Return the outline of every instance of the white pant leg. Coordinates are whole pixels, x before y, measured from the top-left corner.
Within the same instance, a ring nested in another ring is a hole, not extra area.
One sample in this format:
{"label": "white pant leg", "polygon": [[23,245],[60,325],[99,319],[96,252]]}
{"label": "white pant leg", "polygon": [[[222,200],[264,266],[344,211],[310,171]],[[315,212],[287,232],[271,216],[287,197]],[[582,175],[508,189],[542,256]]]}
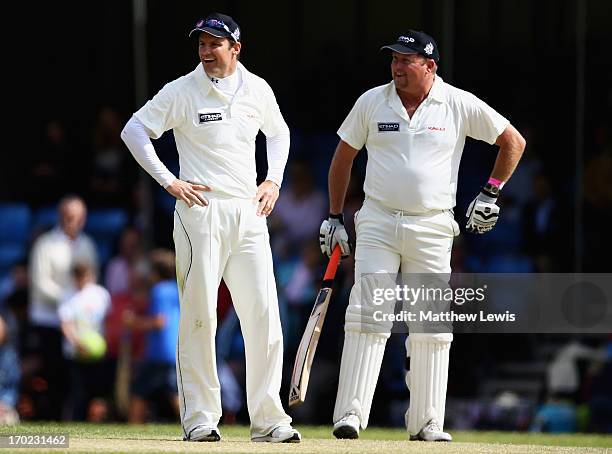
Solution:
{"label": "white pant leg", "polygon": [[190,208],[182,201],[177,202],[174,218],[174,237],[176,253],[177,277],[181,307],[176,365],[182,426],[186,436],[199,425],[216,427],[221,416],[220,386],[216,370],[215,337],[217,323],[216,314],[218,287],[228,254],[228,238],[224,238],[224,232],[231,231],[230,221],[217,200],[211,200],[208,207],[195,206]]}
{"label": "white pant leg", "polygon": [[[410,370],[407,375],[406,380],[410,393],[410,405],[405,418],[407,428],[411,435],[416,435],[431,418],[436,419],[442,431],[444,423],[450,345],[453,339],[452,333],[411,333],[406,340],[407,355],[410,359]],[[418,273],[425,273],[439,275],[443,285],[448,282],[451,270],[450,263],[452,245],[454,236],[460,231],[450,213],[439,212],[430,216],[410,216],[402,218],[401,227],[403,246],[401,269],[403,274],[416,274],[415,281],[419,280]]]}
{"label": "white pant leg", "polygon": [[426,216],[403,216],[398,227],[402,242],[401,251],[402,256],[401,265],[402,273],[451,273],[450,261],[453,238],[459,233],[459,228],[449,212],[436,212],[435,214]]}
{"label": "white pant leg", "polygon": [[284,412],[279,395],[282,375],[283,341],[268,230],[265,218],[256,216],[256,208],[249,200],[240,202],[240,230],[238,240],[233,244],[223,277],[231,293],[235,309],[239,319],[245,343],[247,402],[251,423],[251,437],[267,435],[277,426],[291,423],[291,418]]}
{"label": "white pant leg", "polygon": [[[348,413],[358,415],[362,428],[367,428],[373,396],[377,382],[387,340],[390,334],[391,324],[376,321],[373,316],[371,303],[372,299],[370,282],[377,286],[387,279],[393,284],[400,265],[400,257],[395,217],[379,210],[374,202],[366,200],[356,219],[357,241],[355,255],[355,284],[352,288],[345,319],[345,337],[341,362],[338,391],[333,417],[334,424]],[[367,274],[384,273],[384,278],[368,280]]]}

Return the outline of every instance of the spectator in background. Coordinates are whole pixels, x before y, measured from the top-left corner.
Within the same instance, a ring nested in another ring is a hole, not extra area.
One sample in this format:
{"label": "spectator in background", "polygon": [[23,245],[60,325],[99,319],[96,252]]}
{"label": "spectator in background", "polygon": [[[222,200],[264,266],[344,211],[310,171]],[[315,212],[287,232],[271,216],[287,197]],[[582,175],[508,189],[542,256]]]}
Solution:
{"label": "spectator in background", "polygon": [[7,289],[6,295],[2,298],[6,309],[10,311],[14,317],[17,327],[18,338],[17,341],[17,348],[21,357],[24,353],[24,349],[26,337],[28,330],[28,305],[29,297],[28,278],[27,263],[25,260],[17,263],[11,268],[10,279],[10,283]]}
{"label": "spectator in background", "polygon": [[20,374],[20,366],[16,348],[17,336],[17,325],[12,313],[4,307],[0,307],[0,426],[5,425],[14,425],[19,423],[19,416],[15,408],[18,399]]}
{"label": "spectator in background", "polygon": [[66,368],[62,352],[62,337],[58,307],[63,293],[72,287],[71,270],[74,263],[79,262],[91,263],[96,270],[98,261],[94,242],[81,231],[85,224],[87,211],[84,201],[76,196],[67,196],[60,201],[58,210],[59,224],[56,228],[40,236],[33,245],[29,263],[30,295],[29,316],[31,327],[27,350],[38,357],[40,365],[39,373],[43,384],[38,387],[43,397],[40,401],[43,408],[39,408],[37,412],[41,419],[60,420],[67,381]]}
{"label": "spectator in background", "polygon": [[143,259],[138,265],[129,270],[129,283],[127,288],[124,292],[111,294],[111,308],[107,317],[105,330],[107,345],[108,372],[115,384],[115,407],[116,415],[127,421],[129,414],[129,385],[131,373],[131,366],[134,362],[142,359],[145,345],[144,332],[139,330],[134,332],[123,324],[124,312],[134,313],[138,318],[146,315],[149,303],[149,287],[148,282],[149,264]]}
{"label": "spectator in background", "polygon": [[272,216],[277,225],[274,230],[282,232],[282,236],[291,244],[299,245],[306,241],[311,241],[319,226],[318,220],[325,214],[327,202],[325,195],[322,191],[315,187],[310,167],[306,162],[295,161],[290,164],[290,183],[283,193],[283,197],[279,198]]}
{"label": "spectator in background", "polygon": [[99,112],[93,135],[93,158],[89,186],[90,198],[94,206],[105,206],[122,207],[131,206],[132,200],[131,196],[136,173],[136,169],[133,162],[124,146],[120,136],[124,121],[116,111],[108,106],[103,106]]}
{"label": "spectator in background", "polygon": [[45,127],[45,134],[41,146],[34,149],[28,176],[29,188],[27,199],[34,206],[52,205],[59,197],[66,192],[68,182],[74,183],[74,177],[79,174],[72,173],[70,168],[75,166],[72,147],[68,141],[64,125],[61,121],[55,119],[48,121]]}
{"label": "spectator in background", "polygon": [[63,348],[65,357],[70,361],[72,410],[72,419],[84,422],[87,418],[89,406],[93,399],[102,397],[108,393],[108,387],[104,379],[102,358],[97,356],[90,357],[89,346],[83,343],[86,336],[93,332],[102,337],[105,317],[110,307],[110,295],[104,287],[96,284],[96,278],[94,266],[87,262],[77,262],[72,269],[75,290],[67,293],[59,308],[59,313],[64,340]]}
{"label": "spectator in background", "polygon": [[511,197],[518,207],[522,208],[531,201],[534,187],[533,186],[536,176],[541,173],[543,166],[538,154],[537,153],[537,135],[535,129],[530,125],[525,125],[517,128],[523,136],[526,141],[527,145],[521,159],[521,165],[517,167],[510,180],[504,187],[504,198]]}
{"label": "spectator in background", "polygon": [[288,312],[288,329],[286,329],[288,339],[287,358],[294,358],[300,341],[300,337],[303,332],[319,289],[320,280],[323,274],[322,270],[323,262],[318,245],[314,242],[303,244],[299,260],[294,262],[292,271],[288,275],[288,280],[281,290],[281,296],[280,300],[287,304]]}
{"label": "spectator in background", "polygon": [[128,292],[130,280],[136,266],[143,257],[141,236],[140,231],[133,227],[128,227],[122,231],[119,247],[119,254],[110,260],[106,268],[105,285],[106,288],[112,296],[116,294],[123,294]]}
{"label": "spectator in background", "polygon": [[[610,237],[609,230],[600,226],[610,226],[612,222],[612,146],[607,150],[599,153],[594,156],[586,163],[583,182],[584,188],[584,199],[583,226],[584,250],[582,259],[584,272],[602,272],[610,270],[608,251],[612,250],[612,241]],[[591,220],[598,220],[595,222],[588,222]]]}
{"label": "spectator in background", "polygon": [[589,372],[591,376],[588,384],[587,395],[588,406],[590,410],[590,430],[596,432],[612,434],[612,335],[608,335],[608,339],[604,344],[602,350],[602,360],[595,364]]}
{"label": "spectator in background", "polygon": [[151,251],[150,257],[151,265],[150,279],[152,286],[150,293],[150,302],[148,316],[140,317],[131,312],[125,312],[123,321],[127,328],[137,331],[147,331],[145,356],[132,384],[132,395],[129,414],[129,422],[133,424],[140,424],[146,422],[148,405],[161,396],[169,402],[176,417],[179,418],[179,410],[177,380],[175,368],[180,309],[178,287],[176,282],[175,257],[173,251],[162,249]]}
{"label": "spectator in background", "polygon": [[[526,205],[523,212],[523,230],[524,244],[526,251],[533,259],[537,272],[552,272],[559,269],[557,261],[560,237],[559,225],[565,222],[559,222],[564,210],[560,210],[553,194],[551,181],[546,174],[538,173],[533,178],[533,200]],[[566,222],[571,222],[568,218]]]}

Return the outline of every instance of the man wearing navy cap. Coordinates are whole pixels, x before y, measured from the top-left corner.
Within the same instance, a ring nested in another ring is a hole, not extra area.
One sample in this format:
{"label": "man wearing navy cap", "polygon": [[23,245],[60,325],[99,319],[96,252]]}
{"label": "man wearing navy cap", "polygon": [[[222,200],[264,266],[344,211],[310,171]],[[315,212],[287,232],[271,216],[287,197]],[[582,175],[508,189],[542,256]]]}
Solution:
{"label": "man wearing navy cap", "polygon": [[[371,403],[392,321],[376,315],[373,306],[371,276],[378,272],[394,285],[399,271],[412,280],[426,272],[447,286],[453,238],[460,232],[453,215],[459,164],[467,136],[499,146],[497,158],[489,179],[468,208],[466,230],[481,235],[494,227],[499,211],[496,201],[500,190],[513,173],[525,147],[525,140],[508,121],[476,96],[447,84],[436,73],[440,58],[436,41],[426,33],[410,30],[398,37],[396,42],[382,48],[391,51],[391,82],[368,91],[360,97],[338,131],[340,139],[329,170],[330,215],[320,228],[321,250],[329,256],[337,243],[346,257],[351,253],[342,212],[353,160],[361,148],[367,147],[368,159],[364,187],[365,201],[356,215],[355,284],[352,288],[345,319],[345,336],[337,397],[333,418],[336,438],[358,438],[359,429],[367,427]],[[422,325],[408,321],[410,334],[406,342],[409,370],[406,379],[410,392],[410,405],[406,415],[406,424],[411,440],[450,441],[452,436],[443,431],[450,345],[453,337],[451,329],[433,332]],[[385,308],[393,315],[392,301]]]}
{"label": "man wearing navy cap", "polygon": [[[220,435],[217,425],[221,416],[220,385],[216,368],[215,341],[218,288],[222,277],[230,290],[245,341],[247,394],[252,440],[268,442],[300,442],[300,433],[290,426],[291,419],[284,411],[279,398],[282,371],[283,343],[266,217],[270,214],[278,197],[289,149],[289,130],[282,116],[271,88],[264,80],[248,71],[238,60],[242,45],[240,27],[230,16],[214,13],[197,22],[190,35],[197,39],[200,62],[194,71],[167,84],[130,119],[122,133],[122,137],[137,161],[155,180],[177,199],[174,220],[177,277],[181,307],[177,362],[177,376],[182,425],[185,441],[219,441]],[[150,138],[158,138],[168,129],[173,129],[179,155],[180,175],[177,179],[158,158]],[[267,137],[268,174],[264,182],[256,186],[255,139],[260,129]]]}

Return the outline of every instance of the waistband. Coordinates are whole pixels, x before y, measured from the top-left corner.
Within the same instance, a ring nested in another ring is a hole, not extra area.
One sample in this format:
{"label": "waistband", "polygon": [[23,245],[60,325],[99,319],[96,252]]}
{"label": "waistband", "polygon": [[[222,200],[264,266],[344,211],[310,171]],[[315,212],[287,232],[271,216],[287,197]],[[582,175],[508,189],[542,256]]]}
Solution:
{"label": "waistband", "polygon": [[366,195],[364,202],[372,203],[378,207],[381,210],[391,215],[396,216],[433,216],[442,213],[448,213],[453,214],[453,209],[438,209],[418,211],[402,210],[388,207],[378,200]]}
{"label": "waistband", "polygon": [[[229,200],[233,199],[238,200],[251,200],[256,196],[255,192],[252,197],[238,197],[234,195],[231,195],[222,191],[216,190],[214,188],[210,191],[199,191],[204,197],[210,199]],[[196,184],[203,184],[205,183],[200,183],[193,181],[188,181],[189,183]]]}

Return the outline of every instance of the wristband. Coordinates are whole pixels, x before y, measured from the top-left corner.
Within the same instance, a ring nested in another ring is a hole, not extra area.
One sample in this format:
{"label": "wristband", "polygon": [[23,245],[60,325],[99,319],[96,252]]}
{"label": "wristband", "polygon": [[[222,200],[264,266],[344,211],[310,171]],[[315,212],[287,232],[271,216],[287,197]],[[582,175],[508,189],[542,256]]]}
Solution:
{"label": "wristband", "polygon": [[500,191],[499,187],[488,182],[482,189],[481,192],[485,195],[492,198],[496,199],[499,195]]}
{"label": "wristband", "polygon": [[331,219],[335,219],[339,220],[340,224],[343,225],[344,225],[344,217],[343,213],[335,214],[329,213],[329,218]]}
{"label": "wristband", "polygon": [[488,184],[492,184],[490,185],[496,186],[501,190],[503,187],[505,183],[505,182],[502,181],[492,177],[490,177],[488,181]]}

